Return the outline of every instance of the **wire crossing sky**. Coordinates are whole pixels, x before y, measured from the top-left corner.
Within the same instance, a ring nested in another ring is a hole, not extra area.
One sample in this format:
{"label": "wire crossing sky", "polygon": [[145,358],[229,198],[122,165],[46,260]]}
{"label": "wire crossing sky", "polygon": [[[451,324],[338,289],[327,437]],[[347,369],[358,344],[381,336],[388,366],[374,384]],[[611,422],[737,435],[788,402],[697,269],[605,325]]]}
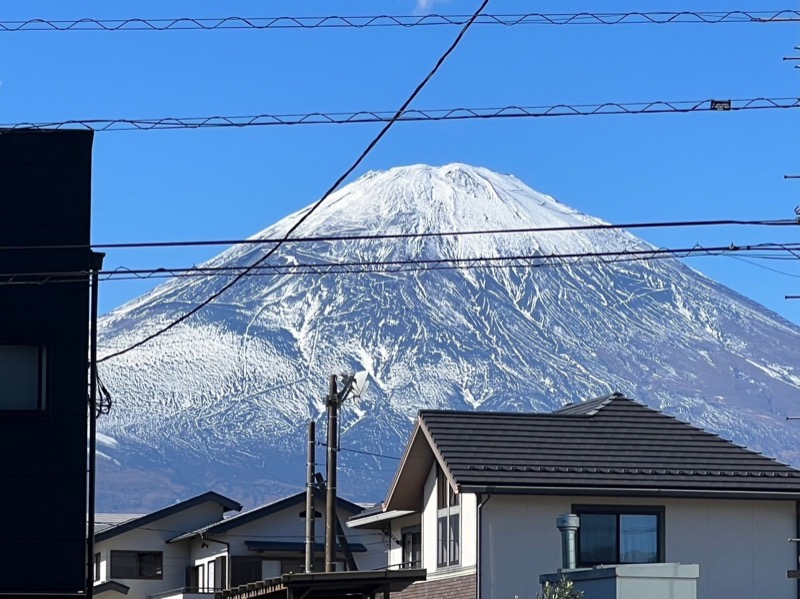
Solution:
{"label": "wire crossing sky", "polygon": [[79,119],[57,122],[0,124],[0,131],[31,130],[86,129],[98,132],[137,131],[216,128],[238,128],[272,126],[323,125],[348,125],[373,123],[453,121],[584,116],[666,114],[683,114],[697,112],[729,112],[800,108],[800,97],[782,98],[717,99],[637,102],[604,102],[595,104],[559,105],[532,107],[512,105],[498,108],[468,108],[408,109],[399,112],[373,111],[339,112],[322,112],[302,114],[233,116],[177,117],[163,117],[144,119],[119,118],[115,119]]}
{"label": "wire crossing sky", "polygon": [[[61,32],[84,31],[119,32],[132,31],[178,31],[195,30],[208,31],[238,29],[315,29],[326,28],[409,27],[453,25],[463,26],[471,19],[470,15],[441,14],[403,15],[378,14],[369,16],[349,16],[297,17],[293,16],[200,18],[191,17],[106,19],[84,18],[65,20],[53,20],[37,18],[20,21],[0,21],[0,32]],[[800,11],[784,9],[769,11],[759,10],[654,12],[603,13],[597,12],[561,13],[481,14],[475,21],[475,25],[497,25],[508,26],[531,25],[588,25],[658,24],[782,23],[800,21]]]}
{"label": "wire crossing sky", "polygon": [[442,66],[450,55],[454,51],[477,18],[488,4],[490,0],[482,0],[472,17],[466,22],[457,36],[435,63],[430,71],[415,88],[392,117],[356,158],[354,162],[342,173],[319,199],[295,221],[281,239],[252,264],[246,267],[206,299],[164,326],[128,347],[106,355],[95,363],[100,363],[127,353],[160,336],[187,320],[203,308],[213,302],[253,270],[265,263],[300,226],[335,192],[377,145]]}
{"label": "wire crossing sky", "polygon": [[[119,0],[113,3],[40,1],[5,5],[1,23],[83,23],[67,32],[21,30],[0,36],[0,52],[15,59],[0,64],[0,108],[3,122],[15,125],[190,115],[293,115],[370,113],[397,105],[451,40],[459,21],[450,26],[440,18],[468,16],[478,2],[388,0],[377,10],[371,0],[308,0],[300,4],[278,0],[269,3],[269,15],[289,16],[314,27],[226,28],[213,21],[232,15],[268,16],[262,2],[229,0],[221,18],[219,2],[208,0]],[[616,223],[721,219],[792,219],[799,183],[783,176],[800,172],[795,145],[800,118],[796,110],[741,110],[727,115],[704,109],[680,117],[669,113],[633,118],[621,113],[595,118],[457,118],[401,123],[344,182],[368,171],[409,164],[463,162],[514,174],[528,185],[588,214]],[[541,0],[533,13],[524,13],[513,0],[493,0],[483,18],[411,107],[585,107],[607,102],[638,104],[686,99],[797,98],[798,71],[790,60],[800,35],[792,7],[732,0],[703,13],[689,0],[652,0],[644,12],[640,2],[574,0],[566,12],[563,2]],[[123,131],[95,137],[93,180],[93,242],[246,239],[279,219],[311,204],[346,168],[385,123],[378,118],[359,127],[185,127],[181,130]],[[696,259],[691,266],[800,323],[800,302],[785,302],[783,296],[800,290],[792,279],[741,259]],[[722,247],[734,240],[741,245],[797,242],[794,228],[739,232],[721,227],[707,230],[672,229],[640,231],[646,241],[664,248]],[[218,251],[212,246],[113,251],[106,261],[107,268],[200,264]],[[151,288],[154,282],[132,281],[103,287],[100,307],[105,312]],[[326,15],[378,16],[381,12],[428,25],[319,25]],[[145,20],[166,30],[111,32],[79,29]],[[173,28],[187,16],[214,31]],[[525,20],[517,25],[489,24],[491,16]],[[780,262],[781,270],[800,275],[794,262]],[[624,27],[598,24],[625,15]],[[775,12],[770,23],[757,22],[768,10]],[[668,23],[645,23],[648,14]]]}

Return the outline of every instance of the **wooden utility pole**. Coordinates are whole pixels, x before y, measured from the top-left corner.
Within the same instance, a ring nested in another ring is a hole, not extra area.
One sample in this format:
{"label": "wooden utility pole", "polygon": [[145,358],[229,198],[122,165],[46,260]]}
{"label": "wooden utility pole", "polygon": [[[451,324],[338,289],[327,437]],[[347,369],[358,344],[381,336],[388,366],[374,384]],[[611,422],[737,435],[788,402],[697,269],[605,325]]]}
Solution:
{"label": "wooden utility pole", "polygon": [[329,389],[327,405],[328,424],[327,449],[327,482],[326,505],[325,542],[325,572],[334,572],[336,567],[335,554],[336,506],[337,501],[336,490],[338,439],[338,423],[339,399],[337,391],[337,375],[329,375]]}
{"label": "wooden utility pole", "polygon": [[306,496],[306,526],[305,531],[306,535],[305,546],[305,572],[309,573],[313,572],[313,568],[315,548],[316,541],[315,536],[315,421],[309,421],[308,432],[307,467]]}

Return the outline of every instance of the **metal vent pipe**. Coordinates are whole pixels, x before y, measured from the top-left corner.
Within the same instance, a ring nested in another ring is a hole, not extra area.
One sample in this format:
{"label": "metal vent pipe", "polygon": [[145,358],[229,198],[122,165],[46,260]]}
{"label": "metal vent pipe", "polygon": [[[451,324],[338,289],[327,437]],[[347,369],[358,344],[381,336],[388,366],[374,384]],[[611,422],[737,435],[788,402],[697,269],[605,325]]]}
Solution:
{"label": "metal vent pipe", "polygon": [[575,514],[562,514],[557,517],[556,525],[562,536],[562,569],[575,569],[577,561],[576,533],[580,525],[580,518]]}

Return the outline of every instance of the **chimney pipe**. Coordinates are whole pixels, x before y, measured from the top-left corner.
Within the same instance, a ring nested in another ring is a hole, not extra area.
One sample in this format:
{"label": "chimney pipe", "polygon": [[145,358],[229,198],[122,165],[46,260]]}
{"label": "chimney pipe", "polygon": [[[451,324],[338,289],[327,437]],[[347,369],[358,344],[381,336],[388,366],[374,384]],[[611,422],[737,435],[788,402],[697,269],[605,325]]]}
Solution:
{"label": "chimney pipe", "polygon": [[562,569],[576,569],[576,532],[580,525],[580,517],[574,514],[562,514],[557,517],[556,525],[562,536]]}

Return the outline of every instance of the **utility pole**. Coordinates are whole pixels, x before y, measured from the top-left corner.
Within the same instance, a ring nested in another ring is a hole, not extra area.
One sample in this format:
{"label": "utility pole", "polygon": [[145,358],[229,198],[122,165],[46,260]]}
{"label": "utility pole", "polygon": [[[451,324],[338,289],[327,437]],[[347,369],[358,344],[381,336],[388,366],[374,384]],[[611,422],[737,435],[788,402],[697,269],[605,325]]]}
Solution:
{"label": "utility pole", "polygon": [[335,530],[337,497],[336,490],[338,439],[338,414],[340,402],[337,390],[337,375],[329,375],[329,390],[327,404],[328,425],[327,448],[327,474],[325,548],[325,572],[335,572]]}
{"label": "utility pole", "polygon": [[362,396],[367,386],[367,371],[363,371],[353,374],[342,374],[342,389],[338,390],[337,375],[330,375],[327,402],[327,413],[328,419],[326,507],[325,540],[325,572],[334,572],[336,565],[336,528],[338,520],[336,511],[337,499],[337,461],[339,445],[338,437],[339,419],[339,408],[351,393],[358,397]]}
{"label": "utility pole", "polygon": [[313,573],[313,567],[315,548],[315,476],[315,422],[311,419],[308,428],[307,470],[306,493],[306,518],[305,563],[305,573]]}

